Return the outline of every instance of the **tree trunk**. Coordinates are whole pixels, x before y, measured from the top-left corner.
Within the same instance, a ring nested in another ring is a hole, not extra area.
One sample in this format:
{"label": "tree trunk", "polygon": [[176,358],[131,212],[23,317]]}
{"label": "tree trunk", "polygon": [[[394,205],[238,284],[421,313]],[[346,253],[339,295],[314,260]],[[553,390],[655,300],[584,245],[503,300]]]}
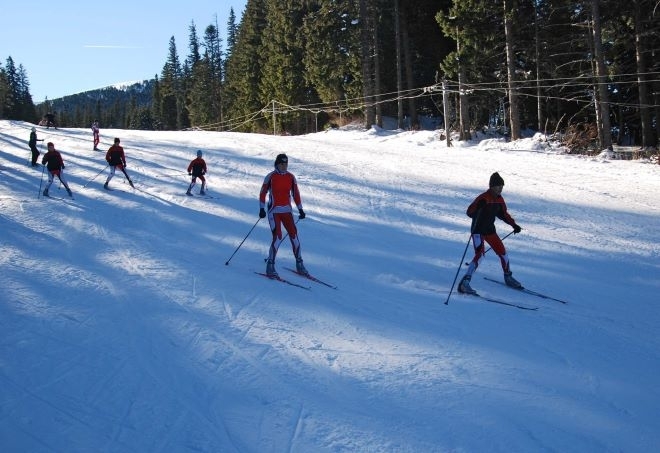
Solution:
{"label": "tree trunk", "polygon": [[375,110],[373,106],[374,95],[373,80],[373,76],[374,72],[373,67],[374,57],[371,44],[373,33],[371,29],[371,18],[369,0],[360,0],[359,6],[360,22],[361,26],[360,31],[361,69],[363,84],[363,93],[365,100],[365,128],[370,129],[372,125],[376,124]]}
{"label": "tree trunk", "polygon": [[594,47],[594,53],[596,72],[597,88],[599,96],[601,118],[598,126],[601,137],[601,149],[612,149],[609,94],[607,88],[606,72],[602,47],[602,37],[600,17],[600,0],[592,0],[593,39]]}
{"label": "tree trunk", "polygon": [[457,54],[459,59],[458,66],[458,96],[457,107],[458,111],[459,141],[470,140],[471,136],[467,125],[469,124],[468,118],[469,114],[469,109],[467,96],[464,93],[465,73],[464,66],[460,63],[461,55],[459,35],[457,30],[456,37]]}
{"label": "tree trunk", "polygon": [[378,19],[375,5],[371,5],[370,12],[372,28],[372,39],[374,78],[374,97],[375,107],[376,123],[381,129],[383,125],[382,106],[380,102],[381,84],[380,57],[380,49],[378,35]]}
{"label": "tree trunk", "polygon": [[647,67],[644,55],[643,28],[640,0],[634,1],[635,50],[638,79],[638,88],[640,111],[640,116],[642,141],[641,145],[642,149],[656,145],[653,135],[653,131],[650,108],[651,103],[649,93],[647,78]]}
{"label": "tree trunk", "polygon": [[397,129],[404,129],[404,118],[402,92],[403,92],[402,61],[401,18],[399,7],[399,0],[394,0],[395,30],[396,65],[397,95]]}
{"label": "tree trunk", "polygon": [[537,131],[545,133],[544,126],[545,117],[543,109],[543,100],[541,85],[541,73],[540,40],[538,24],[538,6],[535,5],[534,11],[535,13],[534,19],[535,47],[536,73],[536,85],[537,107]]}
{"label": "tree trunk", "polygon": [[518,98],[515,76],[515,53],[512,18],[515,10],[515,0],[504,0],[504,17],[505,39],[506,55],[507,65],[509,108],[509,115],[511,140],[516,140],[520,138],[520,122]]}
{"label": "tree trunk", "polygon": [[[402,49],[403,53],[406,81],[405,89],[409,90],[416,88],[414,77],[412,59],[412,54],[410,46],[410,42],[408,29],[409,19],[404,10],[401,20],[402,30],[401,28]],[[419,126],[418,121],[415,98],[411,97],[408,100],[408,114],[410,118],[410,123],[412,128],[415,129]]]}

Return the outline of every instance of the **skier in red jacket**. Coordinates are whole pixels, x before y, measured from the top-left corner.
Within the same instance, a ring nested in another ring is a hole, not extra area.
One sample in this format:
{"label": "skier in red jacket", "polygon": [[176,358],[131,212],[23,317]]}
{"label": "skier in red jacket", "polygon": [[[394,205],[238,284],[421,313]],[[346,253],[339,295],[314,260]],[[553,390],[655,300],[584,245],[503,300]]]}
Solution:
{"label": "skier in red jacket", "polygon": [[[268,217],[272,233],[272,240],[267,261],[266,274],[270,277],[277,277],[278,275],[275,269],[275,260],[278,249],[283,239],[282,230],[282,224],[289,235],[296,263],[297,272],[304,275],[308,274],[303,264],[300,242],[298,238],[296,225],[293,219],[291,201],[292,197],[299,212],[299,219],[305,218],[300,194],[295,176],[287,170],[288,166],[288,159],[286,154],[278,154],[274,164],[275,170],[269,173],[265,178],[259,196],[260,207],[259,218]],[[270,196],[266,205],[266,195]]]}
{"label": "skier in red jacket", "polygon": [[47,142],[47,151],[42,160],[42,164],[46,166],[48,170],[48,181],[43,193],[44,196],[49,196],[49,189],[53,181],[56,175],[67,191],[68,195],[72,198],[72,192],[63,177],[62,173],[65,167],[63,159],[60,153],[56,150],[54,144],[51,142]]}
{"label": "skier in red jacket", "polygon": [[485,253],[485,243],[488,243],[499,257],[504,274],[504,280],[507,285],[514,288],[522,288],[521,284],[512,277],[507,253],[502,241],[498,235],[494,223],[496,217],[513,227],[514,234],[520,233],[521,229],[516,223],[507,210],[506,204],[501,194],[504,184],[503,178],[496,172],[491,175],[489,182],[489,189],[477,196],[467,209],[467,214],[472,220],[471,232],[475,254],[466,273],[459,284],[458,291],[462,293],[475,294],[475,290],[471,288],[470,281]]}
{"label": "skier in red jacket", "polygon": [[200,195],[205,195],[206,180],[204,176],[207,171],[207,166],[205,161],[202,157],[203,154],[201,150],[197,150],[197,157],[191,161],[187,169],[188,174],[192,177],[191,182],[186,193],[188,195],[192,195],[191,189],[195,186],[198,177],[202,183],[200,191]]}
{"label": "skier in red jacket", "polygon": [[130,185],[134,188],[133,182],[125,170],[126,165],[126,161],[123,147],[120,146],[120,139],[115,137],[114,144],[108,150],[105,158],[110,168],[110,172],[104,185],[104,189],[110,190],[108,186],[109,182],[114,176],[116,168],[124,173]]}

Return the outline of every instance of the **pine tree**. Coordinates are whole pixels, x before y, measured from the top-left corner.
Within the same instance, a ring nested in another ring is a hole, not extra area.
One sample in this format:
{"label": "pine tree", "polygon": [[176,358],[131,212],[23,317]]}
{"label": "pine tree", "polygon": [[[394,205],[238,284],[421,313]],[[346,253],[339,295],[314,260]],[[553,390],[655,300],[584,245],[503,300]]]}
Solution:
{"label": "pine tree", "polygon": [[[302,63],[304,48],[304,36],[301,32],[305,11],[301,0],[266,0],[266,26],[263,31],[262,37],[262,75],[259,86],[261,105],[268,105],[273,101],[290,106],[309,104],[311,100],[309,87],[305,84],[304,75],[305,70]],[[279,131],[298,133],[305,131],[302,112],[289,111],[284,115],[276,115],[277,126],[272,124],[273,115],[266,115],[266,119],[269,125]]]}
{"label": "pine tree", "polygon": [[338,108],[355,108],[354,100],[361,97],[362,91],[359,51],[359,34],[360,30],[354,19],[358,14],[355,2],[338,3],[332,0],[320,0],[315,10],[309,12],[304,18],[303,31],[305,38],[305,46],[303,60],[306,82],[315,89],[321,101],[325,103],[337,103]]}
{"label": "pine tree", "polygon": [[253,114],[261,110],[263,106],[259,96],[259,87],[262,74],[261,65],[261,57],[262,53],[261,40],[262,33],[266,25],[265,18],[265,0],[247,0],[246,7],[237,33],[236,40],[226,64],[227,70],[225,95],[226,111],[230,117],[232,128],[243,131],[252,131],[259,130],[261,126],[252,121]]}
{"label": "pine tree", "polygon": [[6,59],[5,76],[7,83],[7,90],[2,101],[5,118],[17,120],[20,119],[18,115],[18,104],[17,106],[18,98],[18,78],[17,69],[11,55]]}
{"label": "pine tree", "polygon": [[162,126],[164,130],[175,130],[179,129],[182,107],[180,100],[182,95],[181,82],[181,67],[176,48],[175,37],[170,37],[168,59],[165,64],[161,73],[160,91],[161,101],[160,110]]}
{"label": "pine tree", "polygon": [[205,50],[204,59],[206,63],[206,67],[208,83],[208,93],[211,120],[223,122],[222,99],[222,87],[224,63],[223,64],[222,41],[219,34],[217,23],[206,26],[204,38],[204,46]]}
{"label": "pine tree", "polygon": [[4,101],[7,96],[9,92],[9,86],[7,77],[5,69],[0,64],[0,118],[5,118],[5,103]]}

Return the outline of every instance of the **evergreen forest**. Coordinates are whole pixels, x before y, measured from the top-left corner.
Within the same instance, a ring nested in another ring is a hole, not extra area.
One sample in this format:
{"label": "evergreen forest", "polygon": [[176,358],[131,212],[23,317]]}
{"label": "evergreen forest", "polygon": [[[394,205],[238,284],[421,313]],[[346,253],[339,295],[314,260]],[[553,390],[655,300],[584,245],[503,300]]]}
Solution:
{"label": "evergreen forest", "polygon": [[613,144],[638,146],[643,149],[658,150],[660,107],[660,0],[369,0],[248,0],[239,21],[232,8],[222,40],[218,23],[211,23],[202,30],[191,22],[185,48],[171,37],[161,74],[125,89],[107,88],[51,100],[35,106],[29,92],[28,71],[10,57],[0,67],[0,118],[38,122],[46,112],[56,113],[59,127],[87,127],[97,118],[103,127],[158,130],[194,129],[289,134],[303,134],[360,120],[365,128],[383,124],[383,117],[395,118],[399,129],[420,128],[422,116],[438,118],[442,129],[450,128],[463,140],[486,128],[516,140],[527,130],[562,134],[573,150],[585,151],[611,148]]}

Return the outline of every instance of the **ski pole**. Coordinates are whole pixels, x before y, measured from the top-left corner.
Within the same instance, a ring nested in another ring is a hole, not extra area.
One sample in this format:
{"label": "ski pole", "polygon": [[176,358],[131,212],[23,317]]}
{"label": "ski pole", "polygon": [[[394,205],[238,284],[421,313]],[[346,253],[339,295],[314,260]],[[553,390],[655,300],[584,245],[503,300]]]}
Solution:
{"label": "ski pole", "polygon": [[255,223],[233,253],[232,254],[226,262],[225,265],[229,265],[229,262],[238,251],[245,241],[249,236],[257,225],[261,219],[261,217],[259,217]]}
{"label": "ski pole", "polygon": [[[451,287],[447,298],[444,304],[448,305],[450,297],[452,293],[458,276],[461,270],[461,268],[460,263],[456,273]],[[460,261],[462,263],[464,259],[471,241],[472,239],[472,232],[471,232],[463,253],[463,255]]]}
{"label": "ski pole", "polygon": [[455,276],[447,298],[444,305],[448,305],[450,297],[451,297],[456,281],[461,269],[461,264],[463,261],[467,252],[470,242],[474,233],[475,228],[478,224],[483,208],[482,206],[479,210],[476,216],[473,220],[471,227],[470,235],[461,259]]}
{"label": "ski pole", "polygon": [[41,194],[41,189],[43,182],[43,177],[45,170],[46,166],[44,165],[42,165],[42,174],[41,174],[39,190],[38,195],[38,199],[40,198]]}
{"label": "ski pole", "polygon": [[95,179],[104,171],[108,168],[109,164],[107,164],[101,171],[92,178],[85,183],[82,187],[82,188],[86,188],[87,185]]}

